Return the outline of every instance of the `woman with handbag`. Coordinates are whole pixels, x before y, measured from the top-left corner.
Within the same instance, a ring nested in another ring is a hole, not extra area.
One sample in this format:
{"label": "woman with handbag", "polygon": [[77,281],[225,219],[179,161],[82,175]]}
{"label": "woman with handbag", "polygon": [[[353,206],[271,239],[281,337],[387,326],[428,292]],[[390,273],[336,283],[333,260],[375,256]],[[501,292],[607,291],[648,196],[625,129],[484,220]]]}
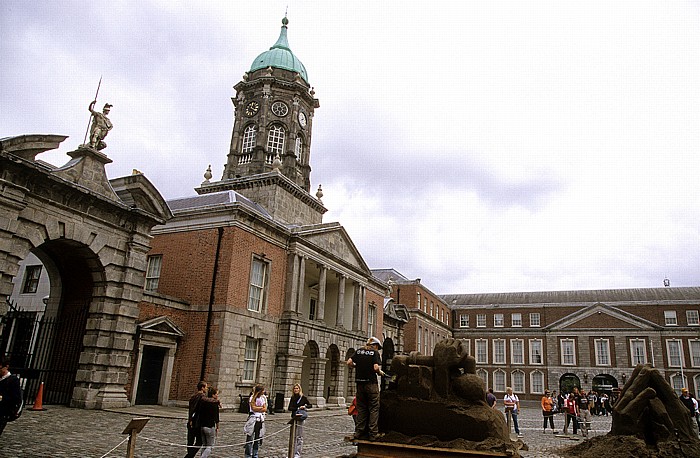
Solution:
{"label": "woman with handbag", "polygon": [[265,414],[267,411],[267,399],[264,395],[264,387],[261,385],[256,385],[249,399],[249,416],[244,427],[244,432],[246,435],[246,441],[244,449],[246,458],[258,458],[258,452],[259,448],[262,444],[265,431]]}
{"label": "woman with handbag", "polygon": [[307,408],[311,406],[307,398],[303,394],[302,387],[298,383],[293,385],[293,394],[288,405],[288,409],[291,413],[292,420],[290,420],[289,424],[293,424],[295,428],[294,449],[294,458],[300,458],[303,445],[303,427],[305,419],[308,417]]}

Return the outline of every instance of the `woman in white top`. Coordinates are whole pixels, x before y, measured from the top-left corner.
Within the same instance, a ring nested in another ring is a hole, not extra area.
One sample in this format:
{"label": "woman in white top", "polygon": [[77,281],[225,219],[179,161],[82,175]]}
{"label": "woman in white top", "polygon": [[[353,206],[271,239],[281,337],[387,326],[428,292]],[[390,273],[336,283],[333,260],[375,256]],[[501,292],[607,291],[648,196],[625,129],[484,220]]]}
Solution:
{"label": "woman in white top", "polygon": [[512,418],[515,432],[518,437],[523,437],[520,432],[519,427],[518,420],[518,416],[520,408],[518,395],[514,395],[511,387],[506,387],[506,394],[503,400],[504,402],[506,415],[510,414]]}

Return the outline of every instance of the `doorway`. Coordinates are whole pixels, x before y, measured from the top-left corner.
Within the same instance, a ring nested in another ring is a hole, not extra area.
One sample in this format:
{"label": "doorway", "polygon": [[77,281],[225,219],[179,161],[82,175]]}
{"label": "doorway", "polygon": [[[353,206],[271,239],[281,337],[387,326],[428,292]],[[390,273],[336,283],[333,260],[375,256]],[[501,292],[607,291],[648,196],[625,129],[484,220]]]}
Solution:
{"label": "doorway", "polygon": [[167,351],[167,348],[152,346],[144,346],[141,361],[141,366],[135,403],[141,405],[158,405],[160,388],[163,370],[163,365]]}

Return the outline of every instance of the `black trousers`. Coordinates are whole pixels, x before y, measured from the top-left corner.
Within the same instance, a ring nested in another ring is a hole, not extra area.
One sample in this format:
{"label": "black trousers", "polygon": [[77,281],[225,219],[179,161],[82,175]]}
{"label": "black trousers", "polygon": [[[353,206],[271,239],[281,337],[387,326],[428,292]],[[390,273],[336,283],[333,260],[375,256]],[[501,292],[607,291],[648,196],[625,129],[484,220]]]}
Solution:
{"label": "black trousers", "polygon": [[187,427],[187,439],[188,451],[184,458],[194,458],[197,453],[203,444],[201,430],[202,429],[198,427],[194,427],[190,426],[190,422],[188,422]]}

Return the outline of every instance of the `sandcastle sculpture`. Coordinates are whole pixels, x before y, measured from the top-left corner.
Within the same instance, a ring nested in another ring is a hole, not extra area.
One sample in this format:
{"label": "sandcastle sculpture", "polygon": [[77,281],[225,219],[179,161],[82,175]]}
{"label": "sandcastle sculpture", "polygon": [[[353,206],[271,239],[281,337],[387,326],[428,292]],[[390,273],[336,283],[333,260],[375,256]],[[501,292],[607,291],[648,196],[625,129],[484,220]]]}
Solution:
{"label": "sandcastle sculpture", "polygon": [[432,356],[423,356],[417,353],[394,357],[391,366],[391,371],[394,378],[388,389],[382,392],[380,408],[380,431],[387,433],[388,439],[395,435],[400,440],[421,445],[433,443],[440,447],[498,451],[517,456],[516,445],[511,440],[503,414],[489,407],[485,400],[485,390],[483,381],[476,373],[476,363],[474,358],[468,355],[468,350],[459,339],[446,339],[437,343]]}

